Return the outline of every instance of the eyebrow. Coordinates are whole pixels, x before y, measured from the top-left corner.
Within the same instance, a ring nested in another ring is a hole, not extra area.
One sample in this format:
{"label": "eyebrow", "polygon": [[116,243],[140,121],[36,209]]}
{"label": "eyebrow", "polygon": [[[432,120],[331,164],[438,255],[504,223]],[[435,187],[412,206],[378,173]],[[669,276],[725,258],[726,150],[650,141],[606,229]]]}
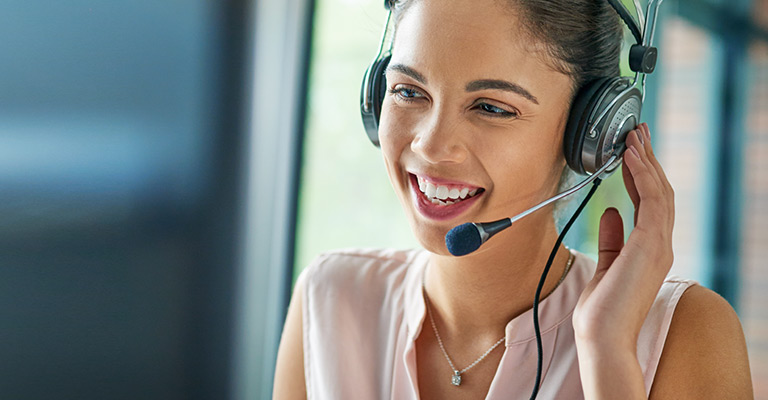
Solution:
{"label": "eyebrow", "polygon": [[389,71],[396,71],[404,74],[414,79],[420,83],[426,85],[427,81],[423,75],[412,68],[408,66],[401,64],[391,64],[386,67],[385,73]]}
{"label": "eyebrow", "polygon": [[[473,81],[467,84],[465,88],[466,92],[471,92],[490,89],[496,90],[509,91],[517,94],[538,105],[539,103],[536,97],[527,90],[518,84],[502,80],[487,79]],[[402,64],[391,64],[387,66],[385,73],[389,71],[396,71],[411,77],[420,83],[426,85],[427,81],[423,75],[412,68]]]}
{"label": "eyebrow", "polygon": [[537,98],[524,88],[518,84],[502,80],[485,79],[481,80],[476,80],[471,82],[466,85],[465,90],[468,92],[490,89],[508,91],[516,93],[527,99],[537,105],[539,104]]}

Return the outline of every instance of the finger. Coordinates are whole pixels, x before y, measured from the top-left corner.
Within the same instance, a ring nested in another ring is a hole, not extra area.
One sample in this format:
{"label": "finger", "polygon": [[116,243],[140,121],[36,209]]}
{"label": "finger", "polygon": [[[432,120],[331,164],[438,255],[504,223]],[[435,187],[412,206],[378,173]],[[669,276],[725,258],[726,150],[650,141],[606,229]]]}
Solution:
{"label": "finger", "polygon": [[648,157],[648,159],[651,164],[656,172],[660,180],[660,182],[671,188],[662,167],[655,154],[650,136],[650,131],[647,123],[643,123],[637,127],[642,134],[644,139],[644,148]]}
{"label": "finger", "polygon": [[642,124],[628,134],[627,143],[635,147],[635,149],[639,152],[644,163],[648,163],[650,172],[654,179],[660,183],[660,177],[658,176],[658,172],[651,163],[650,159],[652,158],[651,151],[650,140],[646,140],[642,128]]}
{"label": "finger", "polygon": [[[638,207],[640,198],[632,176],[627,164],[624,162],[622,165],[622,176],[626,190],[634,206]],[[629,149],[624,153],[625,159]]]}
{"label": "finger", "polygon": [[655,170],[659,179],[659,181],[664,191],[664,195],[667,199],[669,208],[670,208],[672,215],[671,221],[673,222],[674,218],[674,191],[660,163],[656,157],[653,149],[650,137],[650,130],[646,122],[639,126],[645,137],[646,152],[650,163]]}
{"label": "finger", "polygon": [[668,210],[670,205],[667,197],[656,173],[654,169],[647,160],[647,155],[641,148],[639,149],[633,144],[629,148],[625,157],[625,161],[630,171],[640,199],[638,208],[636,208],[637,214],[636,228],[644,225],[648,228],[653,228],[655,224],[661,224],[669,221]]}
{"label": "finger", "polygon": [[622,163],[622,175],[624,184],[627,192],[632,202],[634,209],[634,224],[636,224],[637,220],[640,198],[636,188],[629,168],[626,163]]}
{"label": "finger", "polygon": [[[640,198],[633,178],[628,166],[626,162],[622,162],[622,176],[625,188],[632,203],[634,207],[635,211],[635,222],[636,224],[637,210],[639,206]],[[627,152],[623,153],[626,160],[627,153]],[[631,144],[627,143],[627,147]]]}
{"label": "finger", "polygon": [[[650,157],[647,152],[646,147],[650,143],[644,139],[644,134],[643,134],[640,126],[634,130],[630,131],[627,137],[626,143],[630,149],[634,148],[639,160],[645,165],[643,169],[647,169],[649,175],[654,184],[660,187],[662,186],[661,180],[655,168],[650,163]],[[637,187],[637,182],[635,182],[635,186],[638,191],[640,195],[640,188]],[[631,167],[631,162],[627,165]],[[636,181],[637,177],[633,176],[633,177]],[[630,173],[632,170],[630,167]],[[642,198],[641,194],[639,197]]]}
{"label": "finger", "polygon": [[599,233],[599,256],[595,276],[605,273],[619,255],[624,245],[623,221],[617,209],[611,207],[605,210],[600,220]]}

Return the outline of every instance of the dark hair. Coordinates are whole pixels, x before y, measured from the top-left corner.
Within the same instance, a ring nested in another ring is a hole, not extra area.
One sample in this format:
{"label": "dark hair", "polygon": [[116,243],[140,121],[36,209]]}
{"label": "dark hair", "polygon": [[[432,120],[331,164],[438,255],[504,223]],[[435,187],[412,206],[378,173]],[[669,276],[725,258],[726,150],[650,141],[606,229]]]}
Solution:
{"label": "dark hair", "polygon": [[[620,75],[619,60],[623,32],[620,18],[617,13],[606,0],[501,0],[506,2],[510,9],[518,14],[525,32],[534,40],[544,45],[554,69],[570,76],[572,80],[572,95],[586,83],[594,79]],[[413,0],[396,0],[393,10],[396,25],[400,21],[403,12]]]}

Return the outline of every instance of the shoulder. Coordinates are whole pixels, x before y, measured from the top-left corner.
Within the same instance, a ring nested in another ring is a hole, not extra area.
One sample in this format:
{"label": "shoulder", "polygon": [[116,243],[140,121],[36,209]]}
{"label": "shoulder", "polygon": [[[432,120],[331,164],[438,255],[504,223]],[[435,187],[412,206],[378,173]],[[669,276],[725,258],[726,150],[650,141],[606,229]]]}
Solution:
{"label": "shoulder", "polygon": [[[405,273],[407,266],[415,262],[421,251],[411,250],[374,249],[342,249],[321,254],[302,271],[296,282],[287,315],[278,351],[273,390],[273,399],[307,399],[307,393],[312,391],[312,373],[321,374],[335,360],[344,359],[337,355],[350,349],[348,342],[331,340],[345,337],[345,331],[338,327],[358,325],[355,320],[365,321],[364,325],[370,329],[369,339],[377,333],[375,321],[378,317],[369,300],[380,299],[384,291],[390,290]],[[376,346],[367,346],[374,350]]]}
{"label": "shoulder", "polygon": [[[301,304],[294,315],[300,322],[295,323],[296,339],[292,344],[303,349],[301,364],[307,392],[323,398],[376,398],[373,394],[379,383],[375,374],[367,373],[372,370],[392,370],[393,353],[405,320],[404,315],[414,302],[415,294],[420,294],[417,278],[424,264],[426,252],[415,250],[369,249],[342,249],[321,254],[299,275],[295,301]],[[299,368],[295,367],[293,376],[300,376]],[[295,350],[294,359],[299,359],[299,352]],[[338,371],[346,371],[342,377]]]}
{"label": "shoulder", "polygon": [[[363,249],[343,249],[321,254],[300,276],[303,287],[303,303],[305,310],[305,323],[320,329],[329,328],[335,324],[341,326],[352,325],[356,326],[372,318],[378,321],[385,321],[384,315],[394,315],[399,313],[414,301],[413,293],[419,292],[420,272],[425,264],[427,253],[423,250]],[[333,318],[334,324],[328,323]]]}
{"label": "shoulder", "polygon": [[[692,285],[683,288],[673,314],[649,398],[705,399],[710,398],[753,398],[751,380],[744,336],[738,316],[729,303],[716,293],[700,285]],[[666,281],[665,286],[674,282]]]}
{"label": "shoulder", "polygon": [[403,264],[413,262],[416,257],[424,251],[420,249],[404,249],[382,248],[344,248],[321,253],[310,265],[334,265],[338,264],[345,265],[351,265],[391,263],[396,263]]}
{"label": "shoulder", "polygon": [[323,291],[332,290],[353,290],[357,288],[370,290],[372,286],[378,286],[402,282],[409,270],[409,266],[416,262],[424,251],[415,249],[408,250],[364,248],[351,248],[331,251],[320,254],[301,274],[306,290],[322,287]]}

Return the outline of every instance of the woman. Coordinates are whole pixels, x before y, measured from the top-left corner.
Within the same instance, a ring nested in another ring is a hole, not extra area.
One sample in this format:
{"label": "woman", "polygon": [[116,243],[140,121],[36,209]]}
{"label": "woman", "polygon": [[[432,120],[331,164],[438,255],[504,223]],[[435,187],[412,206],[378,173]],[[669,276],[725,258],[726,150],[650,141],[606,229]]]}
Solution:
{"label": "woman", "polygon": [[[604,0],[476,0],[470,1],[408,0],[397,3],[394,13],[396,32],[386,78],[387,90],[378,131],[387,172],[423,251],[349,250],[325,254],[308,267],[297,282],[279,350],[274,390],[275,399],[416,399],[528,399],[535,382],[537,354],[531,318],[533,297],[542,269],[558,235],[551,207],[522,219],[466,257],[450,256],[443,240],[450,228],[466,222],[491,221],[518,213],[556,193],[567,175],[563,153],[563,132],[574,94],[584,83],[601,76],[617,76],[621,28],[615,12]],[[673,191],[652,151],[648,125],[642,124],[628,134],[622,170],[627,191],[635,207],[635,228],[625,244],[620,214],[613,208],[606,210],[600,222],[599,259],[596,265],[582,254],[560,247],[544,287],[539,311],[544,354],[540,398],[653,399],[752,398],[752,391],[744,337],[736,314],[724,299],[691,281],[665,278],[672,264]],[[504,86],[477,84],[489,79],[508,81]]]}

